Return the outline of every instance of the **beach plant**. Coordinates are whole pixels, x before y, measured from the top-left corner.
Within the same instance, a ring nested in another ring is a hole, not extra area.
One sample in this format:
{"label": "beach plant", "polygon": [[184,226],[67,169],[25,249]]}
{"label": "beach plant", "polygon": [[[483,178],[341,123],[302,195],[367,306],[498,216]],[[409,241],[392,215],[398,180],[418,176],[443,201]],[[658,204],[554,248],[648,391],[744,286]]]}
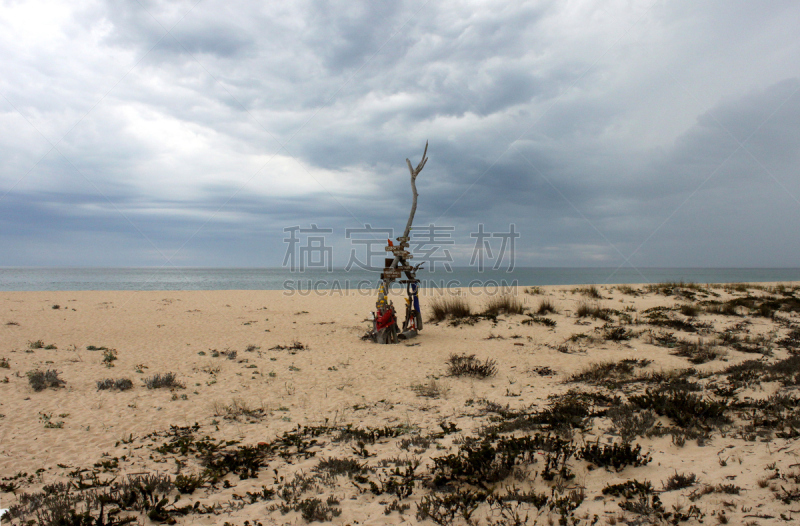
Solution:
{"label": "beach plant", "polygon": [[207,481],[202,475],[196,474],[184,475],[180,474],[175,477],[174,484],[175,488],[182,494],[193,494],[195,490],[203,485]]}
{"label": "beach plant", "polygon": [[415,472],[420,464],[419,459],[403,461],[402,467],[397,466],[384,477],[379,475],[378,482],[369,479],[370,491],[375,495],[387,494],[395,496],[398,501],[407,498],[412,495],[415,486],[415,482],[418,478]]}
{"label": "beach plant", "polygon": [[553,302],[547,298],[543,298],[539,304],[535,312],[539,315],[554,314],[558,314],[559,311]]}
{"label": "beach plant", "polygon": [[448,394],[449,388],[441,383],[436,381],[436,379],[432,378],[426,383],[416,383],[411,385],[411,390],[415,392],[418,396],[426,398],[437,399]]}
{"label": "beach plant", "polygon": [[599,440],[595,442],[587,444],[577,452],[576,457],[587,461],[596,466],[603,467],[611,467],[618,472],[629,465],[636,467],[643,466],[650,462],[652,459],[649,453],[641,454],[641,445],[632,446],[629,442],[600,445]]}
{"label": "beach plant", "polygon": [[234,397],[230,404],[223,404],[215,402],[213,407],[214,411],[214,416],[219,416],[225,419],[234,420],[238,421],[242,417],[253,419],[259,418],[265,415],[266,411],[264,407],[258,408],[253,408],[242,398]]}
{"label": "beach plant", "polygon": [[308,522],[329,522],[341,515],[342,509],[316,498],[308,498],[291,503],[275,505],[272,509],[279,509],[283,515],[292,511],[299,512],[304,520]]}
{"label": "beach plant", "polygon": [[503,295],[496,295],[491,297],[484,308],[483,314],[484,316],[495,317],[502,313],[509,314],[523,314],[525,309],[519,299],[515,296],[505,294]]}
{"label": "beach plant", "polygon": [[463,354],[459,355],[452,353],[447,361],[448,367],[448,375],[457,377],[466,376],[483,379],[493,376],[497,373],[497,365],[495,360],[487,358],[483,363],[477,359],[474,354]]}
{"label": "beach plant", "polygon": [[403,438],[398,443],[399,448],[407,451],[414,447],[416,453],[426,450],[431,446],[432,441],[431,437],[420,435],[415,435],[410,438]]}
{"label": "beach plant", "polygon": [[116,389],[122,391],[128,390],[133,388],[133,384],[132,380],[125,378],[121,378],[116,380],[110,379],[105,379],[97,382],[97,390],[105,390]]}
{"label": "beach plant", "polygon": [[704,342],[703,339],[699,339],[695,342],[684,340],[677,340],[670,354],[687,358],[692,364],[703,364],[721,357],[725,355],[725,352],[717,348],[712,344]]}
{"label": "beach plant", "polygon": [[148,389],[167,388],[173,389],[174,388],[184,388],[184,385],[177,381],[175,373],[170,372],[165,374],[157,373],[143,380],[144,384]]}
{"label": "beach plant", "polygon": [[[45,428],[50,429],[61,429],[64,425],[64,421],[53,421],[52,417],[52,413],[47,413],[39,412],[39,420],[43,423]],[[61,417],[65,417],[69,415],[66,414],[62,414]]]}
{"label": "beach plant", "polygon": [[677,471],[662,483],[663,489],[664,492],[673,491],[690,487],[698,483],[697,475],[693,473],[684,473],[678,474]]}
{"label": "beach plant", "polygon": [[10,366],[8,358],[0,358],[0,368],[10,369]]}
{"label": "beach plant", "polygon": [[624,500],[618,504],[624,510],[641,516],[652,517],[656,519],[664,519],[669,516],[663,506],[659,497],[654,491],[651,484],[647,481],[643,482],[634,479],[623,483],[606,486],[602,491],[603,495],[620,497]]}
{"label": "beach plant", "polygon": [[460,489],[452,493],[443,495],[432,494],[423,496],[417,506],[416,518],[420,521],[428,519],[442,526],[451,525],[457,517],[468,521],[480,505],[487,497],[486,493]]}
{"label": "beach plant", "polygon": [[700,309],[696,305],[692,304],[684,304],[680,306],[679,311],[682,314],[688,317],[695,317],[699,315]]}
{"label": "beach plant", "polygon": [[439,322],[443,321],[449,317],[454,319],[467,318],[472,315],[471,308],[465,299],[459,296],[451,295],[446,295],[435,298],[431,303],[431,321],[435,322]]}
{"label": "beach plant", "polygon": [[520,322],[524,325],[530,325],[534,323],[544,325],[548,327],[555,327],[558,323],[554,320],[540,316],[534,315],[529,315],[529,317],[525,319]]}
{"label": "beach plant", "polygon": [[636,335],[632,331],[621,326],[615,326],[607,323],[603,328],[603,339],[607,341],[614,341],[616,342],[629,340]]}
{"label": "beach plant", "polygon": [[611,317],[611,312],[609,309],[601,308],[598,304],[580,301],[576,310],[576,316],[579,318],[589,317],[605,321],[610,321]]}
{"label": "beach plant", "polygon": [[59,372],[56,370],[50,370],[42,371],[37,369],[26,373],[29,381],[29,384],[37,393],[50,387],[55,388],[62,387],[66,382],[59,377]]}
{"label": "beach plant", "polygon": [[367,471],[367,464],[352,458],[341,458],[331,457],[333,458],[321,459],[314,469],[315,471],[322,472],[326,472],[333,475],[346,475],[351,478],[355,475],[363,473]]}
{"label": "beach plant", "polygon": [[41,349],[45,347],[44,341],[40,339],[38,340],[34,341],[30,341],[29,340],[28,345],[30,349]]}
{"label": "beach plant", "polygon": [[716,426],[730,423],[730,419],[725,414],[728,408],[727,403],[714,401],[681,389],[666,389],[662,388],[658,389],[648,388],[644,394],[629,397],[629,402],[643,409],[650,409],[659,415],[668,417],[680,427],[684,428]]}
{"label": "beach plant", "polygon": [[107,367],[114,367],[113,362],[117,360],[117,351],[114,349],[106,349],[103,354],[103,364]]}
{"label": "beach plant", "polygon": [[604,299],[596,285],[591,285],[587,287],[576,288],[573,292],[577,292],[590,298],[595,299]]}
{"label": "beach plant", "polygon": [[304,344],[300,342],[295,340],[291,344],[287,346],[281,345],[276,345],[268,350],[288,350],[293,351],[306,350],[310,348]]}
{"label": "beach plant", "polygon": [[596,385],[604,385],[612,388],[631,380],[636,368],[643,368],[648,366],[652,362],[647,359],[625,359],[617,362],[612,361],[593,363],[581,371],[570,376],[566,381],[572,383],[581,382]]}
{"label": "beach plant", "polygon": [[619,404],[612,407],[607,411],[606,415],[612,422],[612,430],[619,435],[623,443],[627,443],[638,437],[645,436],[653,427],[657,421],[656,414],[650,410],[640,410],[631,404]]}
{"label": "beach plant", "polygon": [[639,295],[640,291],[637,289],[632,288],[630,285],[622,284],[624,285],[618,285],[616,288],[623,294],[628,295],[635,296]]}

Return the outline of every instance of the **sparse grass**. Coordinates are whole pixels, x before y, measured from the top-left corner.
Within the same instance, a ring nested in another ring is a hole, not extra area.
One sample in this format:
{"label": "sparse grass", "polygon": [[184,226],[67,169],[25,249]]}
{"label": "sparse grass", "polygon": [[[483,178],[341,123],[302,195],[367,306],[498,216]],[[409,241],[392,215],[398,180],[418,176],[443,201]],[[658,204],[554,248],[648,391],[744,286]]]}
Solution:
{"label": "sparse grass", "polygon": [[226,419],[237,420],[241,417],[246,417],[253,418],[261,416],[265,412],[263,408],[255,409],[249,406],[249,404],[242,398],[235,397],[230,404],[223,404],[216,402],[213,404],[214,416],[222,417]]}
{"label": "sparse grass", "polygon": [[602,308],[597,304],[589,303],[582,300],[578,305],[576,312],[576,316],[579,318],[589,317],[606,321],[610,321],[610,312],[606,309]]}
{"label": "sparse grass", "polygon": [[476,358],[474,354],[470,355],[463,354],[461,355],[451,354],[447,361],[448,365],[448,375],[457,377],[464,376],[469,376],[477,378],[485,378],[493,376],[497,373],[496,360],[486,358],[486,362],[482,362]]}
{"label": "sparse grass", "polygon": [[353,458],[330,458],[320,460],[314,470],[320,472],[326,472],[335,475],[346,475],[350,478],[357,474],[364,473],[367,469],[366,463],[362,463],[362,462]]}
{"label": "sparse grass", "polygon": [[705,342],[701,338],[696,342],[692,342],[685,340],[678,340],[670,354],[684,357],[694,364],[703,364],[721,357],[727,354],[713,345]]}
{"label": "sparse grass", "polygon": [[8,358],[0,358],[0,368],[10,369],[10,366]]}
{"label": "sparse grass", "polygon": [[30,386],[37,392],[39,392],[51,387],[54,388],[62,387],[66,382],[59,378],[59,372],[55,370],[49,370],[45,371],[37,370],[32,371],[28,371],[27,374]]}
{"label": "sparse grass", "polygon": [[603,297],[600,293],[599,289],[594,285],[589,286],[575,289],[573,292],[577,292],[583,295],[593,299],[603,299]]}
{"label": "sparse grass", "polygon": [[447,395],[449,388],[441,383],[436,381],[435,379],[430,379],[426,384],[412,384],[410,388],[420,397],[436,399]]}
{"label": "sparse grass", "polygon": [[553,302],[549,298],[544,298],[539,304],[535,312],[539,315],[545,315],[551,313],[558,314],[559,311]]}
{"label": "sparse grass", "polygon": [[486,316],[496,316],[502,313],[509,314],[523,314],[525,309],[522,304],[516,296],[506,295],[502,295],[500,296],[493,296],[487,303],[483,313]]}
{"label": "sparse grass", "polygon": [[696,305],[692,304],[684,304],[680,306],[679,312],[684,315],[690,317],[696,317],[700,313],[700,309]]}
{"label": "sparse grass", "polygon": [[649,293],[655,293],[665,295],[667,296],[674,295],[687,291],[696,292],[702,292],[706,290],[703,287],[695,283],[689,282],[688,283],[681,281],[679,282],[665,282],[653,284],[649,284],[645,286],[645,290]]}
{"label": "sparse grass", "polygon": [[603,339],[607,341],[628,341],[636,335],[632,331],[621,326],[614,326],[607,324],[603,328]]}
{"label": "sparse grass", "polygon": [[736,305],[730,302],[718,303],[720,302],[708,302],[704,307],[705,312],[709,314],[715,315],[734,316],[739,316]]}
{"label": "sparse grass", "polygon": [[180,383],[176,380],[176,374],[171,372],[163,374],[159,373],[154,374],[154,375],[143,380],[145,385],[148,389],[167,388],[184,388],[184,385]]}
{"label": "sparse grass", "polygon": [[677,471],[666,480],[662,484],[665,492],[687,488],[697,483],[698,479],[694,473],[683,474],[678,474]]}
{"label": "sparse grass", "polygon": [[542,291],[540,287],[529,287],[523,290],[527,294],[533,295],[537,295],[542,293]]}
{"label": "sparse grass", "polygon": [[420,435],[415,435],[410,438],[401,439],[398,443],[399,448],[407,451],[413,447],[422,450],[427,450],[431,445],[432,439],[428,437]]}
{"label": "sparse grass", "polygon": [[[293,351],[304,350],[308,350],[309,347],[300,342],[296,340],[288,346],[278,345],[269,349],[272,350],[288,350]],[[213,357],[213,352],[212,355]]]}
{"label": "sparse grass", "polygon": [[637,289],[635,289],[628,285],[618,285],[617,288],[621,293],[627,295],[636,296],[640,294],[640,291]]}
{"label": "sparse grass", "polygon": [[607,415],[611,420],[613,425],[613,429],[620,437],[624,443],[631,442],[634,438],[644,436],[653,428],[657,421],[657,417],[655,413],[649,410],[639,410],[637,407],[630,404],[624,404],[620,405],[616,405],[608,410]]}
{"label": "sparse grass", "polygon": [[614,386],[631,378],[634,372],[637,367],[642,368],[650,364],[649,360],[628,359],[617,362],[608,361],[608,362],[593,363],[580,372],[572,375],[567,381],[572,383],[581,382],[596,385],[609,385]]}
{"label": "sparse grass", "polygon": [[469,305],[463,297],[451,295],[449,296],[441,296],[434,299],[431,304],[431,321],[438,322],[443,321],[449,317],[456,319],[470,317],[472,313]]}

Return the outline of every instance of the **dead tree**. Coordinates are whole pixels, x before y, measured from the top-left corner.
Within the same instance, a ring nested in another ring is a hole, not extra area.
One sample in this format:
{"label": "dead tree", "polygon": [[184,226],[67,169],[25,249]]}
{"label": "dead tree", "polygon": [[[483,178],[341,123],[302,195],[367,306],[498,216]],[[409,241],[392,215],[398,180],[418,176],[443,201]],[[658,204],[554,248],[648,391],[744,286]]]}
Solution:
{"label": "dead tree", "polygon": [[[391,252],[393,257],[385,259],[387,264],[381,276],[382,283],[379,288],[378,298],[374,315],[373,339],[378,343],[395,343],[400,339],[415,337],[422,326],[421,314],[417,294],[419,282],[416,277],[416,273],[422,265],[412,266],[407,262],[414,257],[408,252],[410,233],[416,210],[418,197],[416,185],[416,179],[428,160],[427,155],[428,142],[426,144],[421,161],[413,168],[410,160],[406,159],[410,174],[412,194],[412,204],[408,220],[402,236],[397,238],[397,245],[388,240],[387,252]],[[401,272],[406,274],[406,279],[399,282],[406,284],[408,296],[406,310],[406,318],[404,322],[402,332],[398,329],[395,309],[388,297],[388,293],[393,282],[401,276]]]}

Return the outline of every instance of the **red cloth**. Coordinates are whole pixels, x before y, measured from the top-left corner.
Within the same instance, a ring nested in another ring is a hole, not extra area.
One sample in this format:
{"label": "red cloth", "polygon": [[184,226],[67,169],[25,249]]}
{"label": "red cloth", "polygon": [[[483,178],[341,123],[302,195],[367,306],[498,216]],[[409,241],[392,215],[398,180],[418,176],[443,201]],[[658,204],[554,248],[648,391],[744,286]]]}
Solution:
{"label": "red cloth", "polygon": [[393,309],[389,308],[381,315],[376,319],[376,325],[378,330],[380,330],[390,326],[396,323],[396,320]]}

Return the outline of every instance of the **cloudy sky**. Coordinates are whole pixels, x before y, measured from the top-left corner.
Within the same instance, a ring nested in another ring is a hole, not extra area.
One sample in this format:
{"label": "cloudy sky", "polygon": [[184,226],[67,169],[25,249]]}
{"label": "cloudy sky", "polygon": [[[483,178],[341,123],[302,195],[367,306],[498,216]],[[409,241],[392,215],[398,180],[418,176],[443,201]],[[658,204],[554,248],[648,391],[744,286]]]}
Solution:
{"label": "cloudy sky", "polygon": [[[287,249],[285,228],[329,227],[334,266],[345,266],[352,244],[345,231],[366,226],[403,229],[411,200],[406,158],[417,164],[427,139],[429,161],[417,180],[420,197],[415,224],[440,226],[456,263],[468,265],[480,223],[493,234],[517,230],[516,264],[530,266],[649,266],[800,267],[800,38],[800,3],[796,1],[465,1],[275,2],[202,0],[74,1],[0,0],[0,266],[281,266]],[[489,238],[497,252],[501,238]]]}

